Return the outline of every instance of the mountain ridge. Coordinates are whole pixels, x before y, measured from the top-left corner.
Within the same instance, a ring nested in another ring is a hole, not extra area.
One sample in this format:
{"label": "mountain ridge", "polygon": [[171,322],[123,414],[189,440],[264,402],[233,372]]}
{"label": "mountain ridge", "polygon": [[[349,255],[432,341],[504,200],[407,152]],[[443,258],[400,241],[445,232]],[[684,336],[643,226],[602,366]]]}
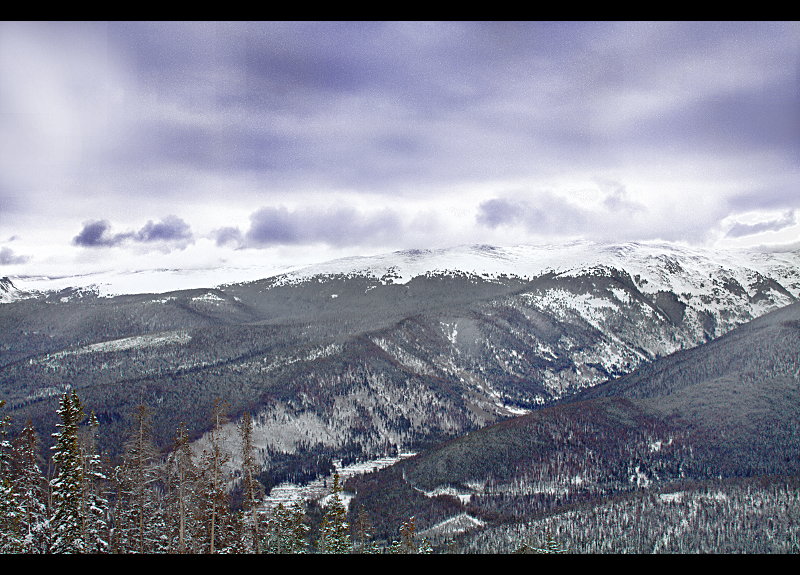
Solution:
{"label": "mountain ridge", "polygon": [[[752,249],[718,249],[693,247],[681,244],[659,241],[608,243],[579,240],[557,244],[520,244],[506,247],[483,244],[467,244],[446,248],[401,250],[369,256],[351,256],[308,265],[279,267],[259,265],[232,267],[181,269],[162,269],[100,272],[71,276],[11,276],[12,280],[32,295],[50,293],[67,289],[84,289],[105,297],[142,293],[163,293],[188,289],[215,288],[273,278],[278,282],[299,282],[315,276],[334,275],[359,275],[390,280],[394,283],[405,283],[414,277],[438,272],[459,271],[491,278],[507,275],[530,279],[548,272],[565,273],[572,269],[612,262],[618,263],[636,254],[655,257],[668,253],[722,262],[729,266],[746,266],[762,273],[775,265],[794,266],[800,261],[800,250],[780,252]],[[795,276],[790,290],[796,297],[800,292],[800,276]]]}
{"label": "mountain ridge", "polygon": [[[656,358],[709,341],[768,311],[792,303],[799,292],[797,254],[730,255],[651,244],[616,244],[598,253],[586,242],[569,244],[566,253],[546,248],[467,246],[457,258],[452,250],[406,252],[408,263],[437,271],[421,274],[397,267],[397,256],[390,253],[374,273],[350,273],[338,266],[307,268],[305,272],[207,288],[105,297],[89,289],[66,289],[0,305],[0,387],[16,422],[32,418],[45,431],[54,425],[55,400],[66,389],[75,388],[108,429],[103,447],[114,456],[128,415],[138,401],[161,407],[154,423],[159,447],[169,446],[178,421],[186,421],[201,446],[208,410],[217,396],[229,398],[233,422],[244,410],[255,414],[254,434],[264,466],[279,460],[317,461],[321,452],[337,458],[370,458],[395,450],[431,444],[543,406],[626,373]],[[444,271],[444,263],[475,262],[476,254],[496,267]],[[520,261],[541,275],[523,278]]]}

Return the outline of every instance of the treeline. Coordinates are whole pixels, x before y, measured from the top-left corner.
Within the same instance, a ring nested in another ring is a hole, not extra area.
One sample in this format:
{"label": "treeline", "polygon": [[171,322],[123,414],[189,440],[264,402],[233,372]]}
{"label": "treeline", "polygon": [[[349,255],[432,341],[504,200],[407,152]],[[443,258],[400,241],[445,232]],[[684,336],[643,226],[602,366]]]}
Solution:
{"label": "treeline", "polygon": [[64,392],[57,411],[59,422],[48,462],[41,456],[39,435],[29,422],[17,436],[10,438],[11,416],[0,418],[0,552],[36,554],[167,553],[177,554],[254,553],[419,553],[432,552],[427,542],[417,536],[413,517],[401,522],[395,541],[375,541],[371,520],[363,507],[348,514],[337,474],[324,506],[311,502],[280,505],[267,512],[263,505],[265,489],[258,479],[261,470],[256,461],[250,414],[245,414],[238,426],[241,443],[241,467],[232,473],[228,464],[231,456],[222,445],[222,427],[226,420],[226,403],[215,401],[207,446],[198,456],[193,452],[185,423],[177,427],[172,450],[163,456],[152,442],[152,410],[143,403],[134,410],[122,454],[114,464],[98,450],[99,421],[93,412],[87,414],[75,390]]}

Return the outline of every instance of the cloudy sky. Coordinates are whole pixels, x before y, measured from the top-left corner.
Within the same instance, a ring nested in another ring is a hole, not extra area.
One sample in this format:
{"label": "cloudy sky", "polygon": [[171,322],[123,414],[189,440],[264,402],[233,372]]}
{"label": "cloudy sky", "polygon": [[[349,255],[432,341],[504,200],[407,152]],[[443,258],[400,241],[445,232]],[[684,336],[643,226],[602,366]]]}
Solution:
{"label": "cloudy sky", "polygon": [[467,243],[515,244],[565,241],[577,238],[600,241],[665,240],[720,247],[797,245],[800,240],[800,33],[799,23],[632,23],[302,22],[36,23],[2,22],[0,26],[0,275],[78,273],[104,269],[300,263],[408,248],[442,247]]}

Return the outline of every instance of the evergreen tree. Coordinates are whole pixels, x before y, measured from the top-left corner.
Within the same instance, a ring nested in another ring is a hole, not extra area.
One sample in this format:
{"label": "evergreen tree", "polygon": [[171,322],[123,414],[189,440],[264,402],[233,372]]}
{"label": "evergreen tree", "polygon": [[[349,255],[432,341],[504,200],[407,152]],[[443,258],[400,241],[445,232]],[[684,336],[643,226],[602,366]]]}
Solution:
{"label": "evergreen tree", "polygon": [[514,552],[518,554],[561,554],[569,552],[554,538],[551,530],[547,529],[545,537],[545,544],[542,546],[532,543],[524,543]]}
{"label": "evergreen tree", "polygon": [[280,503],[272,512],[267,522],[264,540],[264,552],[276,554],[301,554],[306,552],[308,547],[308,537],[309,527],[306,521],[306,513],[301,502],[295,502],[292,506],[287,507]]}
{"label": "evergreen tree", "polygon": [[[8,430],[11,424],[11,417],[6,415],[0,419],[0,553],[15,553],[23,550],[21,515],[16,491],[13,486],[11,475],[11,467],[12,445],[8,438]],[[5,405],[5,401],[0,399],[0,409]]]}
{"label": "evergreen tree", "polygon": [[97,431],[100,424],[92,411],[85,433],[81,437],[81,451],[84,471],[83,476],[83,500],[84,508],[82,515],[84,520],[83,531],[83,538],[86,544],[85,553],[100,553],[107,552],[109,548],[108,534],[109,524],[109,502],[103,493],[108,480],[100,456],[97,450]]}
{"label": "evergreen tree", "polygon": [[252,434],[252,419],[249,412],[245,412],[239,426],[242,456],[242,472],[243,512],[242,522],[246,526],[244,546],[248,552],[257,552],[260,539],[260,520],[258,516],[258,507],[264,495],[264,488],[257,478],[259,468],[256,462]]}
{"label": "evergreen tree", "polygon": [[417,541],[416,534],[415,517],[411,516],[408,521],[402,523],[400,527],[400,541],[393,541],[389,549],[390,553],[397,554],[427,554],[432,553],[432,548],[427,540],[424,538],[419,542]]}
{"label": "evergreen tree", "polygon": [[56,440],[53,450],[52,460],[56,468],[56,475],[50,482],[52,502],[51,526],[52,532],[51,553],[83,553],[86,548],[83,532],[85,506],[84,502],[83,477],[84,471],[78,436],[78,426],[84,416],[82,406],[75,391],[64,393],[57,412],[62,422],[56,425],[61,429],[53,435]]}
{"label": "evergreen tree", "polygon": [[114,552],[153,553],[162,550],[162,537],[164,533],[163,519],[156,491],[156,483],[159,478],[157,463],[158,453],[152,441],[152,418],[150,408],[141,403],[133,410],[131,426],[122,457],[122,464],[115,469],[115,476],[117,499],[114,516],[114,535],[113,548]]}
{"label": "evergreen tree", "polygon": [[208,445],[201,455],[199,496],[202,525],[204,551],[213,554],[233,551],[234,540],[238,535],[235,531],[236,525],[230,507],[230,499],[228,491],[229,476],[226,465],[231,457],[224,451],[222,438],[223,426],[227,421],[227,405],[217,398],[212,409],[212,428],[208,435]]}
{"label": "evergreen tree", "polygon": [[13,469],[13,481],[17,495],[17,500],[20,517],[22,537],[22,547],[20,551],[24,553],[47,553],[49,549],[49,530],[45,488],[46,482],[39,465],[39,438],[30,420],[13,443],[12,465]]}
{"label": "evergreen tree", "polygon": [[318,544],[318,549],[320,553],[338,554],[349,553],[352,549],[349,532],[349,526],[347,522],[347,512],[340,496],[342,490],[340,485],[338,473],[334,473],[334,479],[331,494],[325,507],[325,513],[320,528],[320,534]]}
{"label": "evergreen tree", "polygon": [[371,554],[380,552],[380,548],[373,539],[373,525],[363,505],[360,505],[352,527],[353,533],[353,552],[359,554]]}
{"label": "evergreen tree", "polygon": [[546,533],[546,541],[544,547],[538,550],[540,553],[549,554],[562,554],[567,552],[567,549],[562,546],[554,537],[552,531],[548,529]]}
{"label": "evergreen tree", "polygon": [[199,551],[197,543],[197,507],[198,469],[194,462],[187,429],[185,423],[181,422],[176,433],[174,448],[167,461],[167,478],[164,482],[167,486],[166,502],[169,540],[169,553],[195,553]]}

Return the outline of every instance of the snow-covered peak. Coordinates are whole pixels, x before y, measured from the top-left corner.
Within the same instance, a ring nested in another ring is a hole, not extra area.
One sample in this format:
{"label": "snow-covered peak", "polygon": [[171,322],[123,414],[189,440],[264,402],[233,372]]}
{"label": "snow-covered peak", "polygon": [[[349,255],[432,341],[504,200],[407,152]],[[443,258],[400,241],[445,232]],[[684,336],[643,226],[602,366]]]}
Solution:
{"label": "snow-covered peak", "polygon": [[27,296],[27,294],[19,289],[9,277],[0,277],[0,303],[7,303],[19,300]]}
{"label": "snow-covered peak", "polygon": [[506,276],[533,278],[546,273],[580,275],[590,269],[603,267],[623,270],[631,276],[640,278],[643,291],[669,290],[678,293],[699,294],[705,289],[701,278],[721,269],[734,276],[742,286],[748,286],[756,273],[777,280],[796,297],[800,294],[800,252],[769,252],[699,248],[664,242],[599,243],[590,241],[574,241],[569,243],[509,246],[467,245],[436,249],[413,249],[375,255],[350,257],[294,268],[258,264],[246,267],[228,267],[193,269],[160,269],[108,272],[60,277],[24,276],[5,278],[6,284],[0,284],[0,302],[11,301],[37,293],[60,291],[69,288],[81,288],[94,292],[101,297],[139,293],[163,293],[182,289],[211,288],[275,277],[276,286],[299,283],[317,276],[334,275],[355,275],[372,277],[386,283],[402,284],[425,274],[471,274],[490,279]]}
{"label": "snow-covered peak", "polygon": [[483,245],[470,245],[431,250],[407,250],[367,257],[344,258],[306,267],[281,275],[278,284],[296,283],[321,275],[362,275],[397,284],[405,283],[416,277],[428,274],[467,273],[491,279],[506,276],[533,278],[549,273],[565,275],[580,275],[603,268],[625,271],[633,278],[637,277],[642,290],[647,292],[668,291],[698,295],[707,292],[705,279],[721,271],[735,279],[743,286],[751,285],[758,274],[774,279],[782,278],[784,287],[796,297],[800,294],[800,252],[782,252],[768,253],[755,251],[704,249],[663,242],[636,242],[605,244],[588,241],[577,241],[563,244],[522,245],[503,247]]}

